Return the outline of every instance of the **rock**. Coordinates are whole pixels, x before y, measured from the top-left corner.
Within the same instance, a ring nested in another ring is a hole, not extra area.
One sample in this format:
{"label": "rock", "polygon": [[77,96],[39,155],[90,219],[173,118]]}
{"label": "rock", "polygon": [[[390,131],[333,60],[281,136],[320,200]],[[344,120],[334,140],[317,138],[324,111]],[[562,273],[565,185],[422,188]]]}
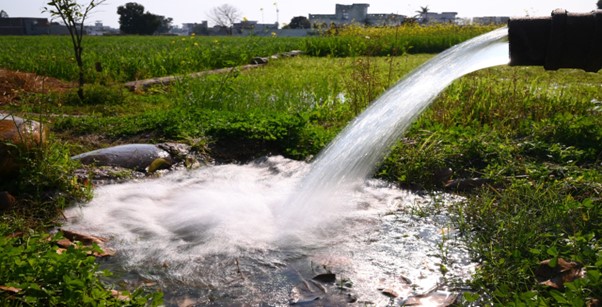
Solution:
{"label": "rock", "polygon": [[4,212],[9,211],[15,208],[17,202],[15,198],[9,193],[5,191],[1,191],[0,194],[0,212]]}
{"label": "rock", "polygon": [[144,171],[157,159],[162,158],[171,163],[171,158],[169,153],[155,145],[149,144],[130,144],[126,145],[122,145],[96,150],[71,157],[73,159],[78,160],[85,164],[93,164],[97,166],[111,166],[120,167],[140,171]]}
{"label": "rock", "polygon": [[191,153],[192,149],[191,150],[191,146],[185,144],[179,143],[174,143],[168,142],[166,143],[162,143],[155,145],[159,148],[168,152],[172,159],[176,160],[177,161],[182,161],[186,159]]}
{"label": "rock", "polygon": [[78,169],[73,173],[80,183],[87,185],[91,183],[94,185],[100,185],[118,183],[129,181],[133,179],[145,178],[145,173],[120,167],[108,166],[102,166],[100,167],[86,167]]}
{"label": "rock", "polygon": [[303,51],[299,50],[291,50],[293,51],[285,52],[281,53],[280,55],[284,57],[294,57],[299,56],[303,54]]}
{"label": "rock", "polygon": [[319,287],[315,284],[304,280],[297,285],[291,290],[290,295],[289,303],[292,305],[301,304],[308,304],[315,301],[320,300],[324,294],[323,288]]}
{"label": "rock", "polygon": [[267,57],[255,57],[251,59],[250,64],[267,64],[269,60]]}
{"label": "rock", "polygon": [[0,113],[0,179],[11,179],[17,172],[19,168],[17,155],[22,153],[21,150],[29,150],[40,144],[45,143],[47,139],[48,131],[46,127],[42,124],[33,120],[29,120],[9,114]]}
{"label": "rock", "polygon": [[48,133],[47,128],[39,122],[22,118],[20,117],[8,114],[0,113],[0,140],[4,142],[10,142],[14,144],[25,145],[26,147],[30,147],[36,145],[46,142]]}

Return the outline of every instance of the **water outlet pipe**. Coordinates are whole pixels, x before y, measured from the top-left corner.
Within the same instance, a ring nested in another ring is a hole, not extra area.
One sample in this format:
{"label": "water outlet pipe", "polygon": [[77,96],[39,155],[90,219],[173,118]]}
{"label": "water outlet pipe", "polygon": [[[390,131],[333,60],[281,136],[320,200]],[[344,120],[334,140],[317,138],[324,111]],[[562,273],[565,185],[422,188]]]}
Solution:
{"label": "water outlet pipe", "polygon": [[569,68],[582,69],[588,72],[596,72],[602,68],[602,10],[595,10],[589,13],[569,13],[563,9],[557,9],[552,12],[551,17],[537,17],[511,18],[508,23],[508,29],[510,56],[510,66],[542,66],[547,70],[556,70],[562,68]]}

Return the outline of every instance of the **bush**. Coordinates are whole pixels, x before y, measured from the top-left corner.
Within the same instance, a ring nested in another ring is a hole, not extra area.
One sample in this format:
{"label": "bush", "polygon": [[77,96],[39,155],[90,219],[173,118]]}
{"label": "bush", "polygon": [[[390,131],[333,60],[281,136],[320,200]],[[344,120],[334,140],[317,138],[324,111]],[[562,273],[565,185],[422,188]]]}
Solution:
{"label": "bush", "polygon": [[82,246],[71,246],[66,250],[59,253],[57,243],[62,237],[60,233],[53,235],[31,232],[21,237],[0,235],[0,277],[0,305],[21,306],[104,306],[144,306],[149,305],[156,306],[161,303],[162,297],[160,293],[149,295],[140,290],[130,293],[126,291],[117,293],[128,298],[121,299],[114,295],[107,286],[100,281],[100,277],[110,275],[107,271],[99,272],[94,257],[88,256],[89,252],[97,251],[97,247],[86,248]]}

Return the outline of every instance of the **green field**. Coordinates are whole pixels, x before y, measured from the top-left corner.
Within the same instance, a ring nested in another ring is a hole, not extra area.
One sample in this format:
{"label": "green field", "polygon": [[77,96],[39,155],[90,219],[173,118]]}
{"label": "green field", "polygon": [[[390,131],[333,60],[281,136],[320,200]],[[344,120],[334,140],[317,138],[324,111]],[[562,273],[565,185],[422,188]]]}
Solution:
{"label": "green field", "polygon": [[[49,256],[44,232],[63,207],[90,194],[70,176],[76,164],[67,157],[99,147],[143,139],[149,142],[178,141],[205,148],[219,161],[245,161],[271,153],[304,160],[318,153],[351,120],[388,87],[439,51],[492,28],[462,28],[450,26],[429,28],[414,27],[373,29],[351,28],[327,36],[306,38],[142,37],[86,37],[84,41],[86,68],[86,101],[80,102],[73,92],[23,95],[18,102],[0,107],[15,114],[40,114],[53,133],[50,145],[22,158],[30,167],[20,174],[18,182],[0,182],[0,190],[7,190],[35,210],[23,210],[0,217],[1,252],[0,271],[0,284],[31,290],[15,293],[0,291],[0,302],[31,302],[48,303],[59,298],[109,300],[105,292],[78,291],[85,288],[102,289],[107,286],[94,279],[94,263],[85,263],[85,270],[62,270],[74,280],[66,289],[54,287],[47,291],[34,289],[55,283],[59,275],[40,276],[40,267],[58,266],[85,258]],[[583,305],[602,297],[602,232],[602,73],[587,73],[575,70],[546,71],[538,67],[498,67],[481,70],[454,81],[416,121],[380,166],[375,175],[407,188],[428,192],[446,191],[440,170],[451,168],[451,179],[479,178],[483,184],[459,191],[467,200],[448,209],[456,215],[455,222],[469,244],[471,255],[482,264],[468,287],[473,290],[463,295],[463,304],[516,306]],[[67,37],[1,37],[0,67],[36,73],[65,80],[75,80],[77,70],[71,57]],[[245,64],[254,56],[264,56],[294,49],[306,51],[305,56],[273,60],[263,68],[181,80],[169,87],[156,86],[145,92],[131,93],[122,87],[125,81]],[[540,261],[549,260],[554,266],[560,258],[578,263],[586,269],[583,277],[564,283],[560,290],[541,284],[536,274]],[[231,143],[248,144],[246,152],[223,152]],[[5,236],[18,230],[29,235],[14,238]],[[94,70],[94,62],[102,63],[102,73]],[[29,258],[50,260],[25,264]],[[144,302],[141,289],[135,296]]]}
{"label": "green field", "polygon": [[[257,37],[215,37],[197,36],[179,37],[175,36],[135,37],[131,36],[97,37],[86,37],[85,41],[84,60],[86,64],[86,78],[88,82],[123,82],[154,77],[195,72],[204,70],[248,64],[253,57],[265,57],[282,52],[301,49],[311,56],[327,56],[340,57],[365,55],[374,56],[400,55],[404,53],[433,53],[440,52],[460,42],[493,29],[492,27],[469,27],[461,28],[453,26],[430,28],[411,26],[400,28],[367,29],[354,27],[344,30],[336,35],[303,38]],[[0,66],[4,68],[34,72],[47,76],[68,80],[77,80],[77,69],[68,37],[24,37],[2,37],[3,48],[0,52]],[[95,63],[100,63],[104,69],[100,73],[95,70]]]}

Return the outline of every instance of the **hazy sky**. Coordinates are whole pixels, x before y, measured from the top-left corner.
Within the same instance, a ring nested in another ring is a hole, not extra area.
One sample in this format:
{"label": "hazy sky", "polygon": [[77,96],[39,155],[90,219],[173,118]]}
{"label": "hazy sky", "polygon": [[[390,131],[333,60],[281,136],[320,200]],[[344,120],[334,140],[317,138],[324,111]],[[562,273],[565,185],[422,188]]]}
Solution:
{"label": "hazy sky", "polygon": [[[407,0],[403,1],[379,0],[338,1],[322,0],[164,0],[107,0],[104,5],[95,9],[95,13],[88,19],[91,25],[95,20],[102,20],[106,26],[118,27],[117,7],[128,2],[135,2],[143,5],[148,12],[174,18],[174,25],[206,20],[211,9],[224,4],[229,4],[239,9],[243,16],[250,20],[255,20],[266,23],[274,23],[278,20],[281,24],[290,22],[291,18],[295,16],[308,16],[308,14],[333,14],[335,10],[335,4],[370,3],[368,13],[394,13],[411,16],[422,6],[428,6],[432,12],[440,12],[447,11],[458,12],[458,17],[493,16],[549,16],[552,10],[556,8],[563,8],[571,12],[588,12],[596,8],[596,0],[459,0],[455,1],[445,0]],[[0,0],[0,10],[6,11],[10,17],[49,17],[48,13],[43,15],[42,10],[49,0]],[[77,0],[83,4],[88,4],[90,0]]]}

